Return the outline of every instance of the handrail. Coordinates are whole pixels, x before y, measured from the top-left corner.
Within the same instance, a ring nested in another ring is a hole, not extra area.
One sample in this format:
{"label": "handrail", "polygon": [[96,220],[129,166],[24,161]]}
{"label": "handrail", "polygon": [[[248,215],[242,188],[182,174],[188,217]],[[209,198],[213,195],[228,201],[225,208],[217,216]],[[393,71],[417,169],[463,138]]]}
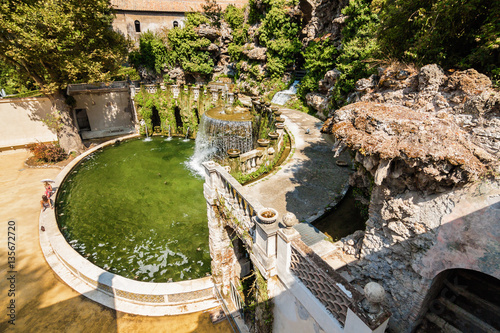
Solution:
{"label": "handrail", "polygon": [[[217,285],[214,284],[214,289],[216,290],[216,294],[217,298],[221,301],[223,310],[227,318],[228,314],[230,318],[232,319],[228,321],[230,325],[233,332],[236,333],[236,332],[241,333],[241,331],[236,323],[232,314],[229,310],[225,301],[221,295],[219,289],[218,291]],[[236,328],[236,331],[234,328],[231,322],[231,321],[232,320],[235,324]]]}

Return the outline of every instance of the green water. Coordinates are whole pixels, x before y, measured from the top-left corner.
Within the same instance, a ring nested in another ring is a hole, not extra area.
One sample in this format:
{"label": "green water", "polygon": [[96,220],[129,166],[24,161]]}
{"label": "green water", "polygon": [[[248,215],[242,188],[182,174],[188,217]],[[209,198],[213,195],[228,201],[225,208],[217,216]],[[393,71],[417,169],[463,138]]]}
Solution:
{"label": "green water", "polygon": [[186,165],[194,150],[194,142],[175,138],[169,141],[156,137],[150,142],[144,142],[140,139],[131,140],[92,154],[76,167],[62,185],[56,200],[56,212],[60,229],[72,247],[94,264],[113,273],[136,280],[162,282],[200,278],[210,273],[210,258],[208,244],[208,232],[206,212],[206,202],[203,195],[203,180],[190,172]]}

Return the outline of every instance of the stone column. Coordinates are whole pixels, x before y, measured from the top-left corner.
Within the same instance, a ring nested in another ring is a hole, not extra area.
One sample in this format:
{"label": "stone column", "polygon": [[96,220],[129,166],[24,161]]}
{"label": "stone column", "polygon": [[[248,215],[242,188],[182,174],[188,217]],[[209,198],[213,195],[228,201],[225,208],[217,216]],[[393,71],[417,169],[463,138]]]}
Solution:
{"label": "stone column", "polygon": [[[348,310],[344,330],[345,333],[384,333],[389,320],[389,316],[385,315],[386,313],[381,305],[385,298],[385,292],[381,285],[374,282],[370,282],[364,287],[365,298],[363,301],[363,307],[355,307],[355,312],[349,306]],[[364,310],[366,312],[361,316],[356,313]]]}
{"label": "stone column", "polygon": [[297,239],[301,237],[299,233],[292,227],[299,222],[296,217],[293,213],[287,212],[284,216],[282,221],[285,227],[278,230],[277,245],[277,272],[279,277],[283,279],[285,276],[290,274],[291,250],[291,245],[292,241]]}
{"label": "stone column", "polygon": [[194,101],[198,101],[200,91],[199,86],[196,86],[192,87],[193,91],[194,99]]}
{"label": "stone column", "polygon": [[255,234],[253,248],[254,252],[250,254],[252,261],[257,267],[263,276],[267,279],[275,275],[276,275],[276,246],[277,232],[279,228],[277,221],[270,223],[264,223],[258,216],[254,217],[255,228]]}
{"label": "stone column", "polygon": [[217,102],[219,96],[218,91],[216,88],[212,88],[211,90],[212,96],[212,100],[213,102]]}
{"label": "stone column", "polygon": [[177,99],[179,94],[180,90],[178,85],[172,85],[172,90],[174,99]]}

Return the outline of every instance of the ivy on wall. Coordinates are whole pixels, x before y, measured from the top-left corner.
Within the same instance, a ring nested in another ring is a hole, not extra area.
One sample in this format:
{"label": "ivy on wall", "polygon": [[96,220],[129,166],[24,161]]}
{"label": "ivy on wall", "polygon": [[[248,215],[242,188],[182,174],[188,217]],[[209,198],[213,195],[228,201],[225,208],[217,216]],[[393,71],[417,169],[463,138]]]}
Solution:
{"label": "ivy on wall", "polygon": [[[166,90],[157,89],[156,93],[149,93],[143,88],[135,95],[134,99],[139,120],[144,120],[151,133],[153,126],[152,120],[153,114],[153,108],[157,109],[161,124],[161,134],[167,135],[170,127],[171,135],[186,135],[189,127],[189,136],[194,137],[198,130],[198,125],[199,119],[205,111],[212,107],[211,96],[203,93],[204,88],[200,87],[200,93],[197,101],[194,100],[194,95],[192,89],[185,90],[181,87],[177,99],[174,98],[172,86],[167,86]],[[176,113],[177,111],[183,125],[177,126]],[[141,133],[145,134],[145,129],[141,127]]]}

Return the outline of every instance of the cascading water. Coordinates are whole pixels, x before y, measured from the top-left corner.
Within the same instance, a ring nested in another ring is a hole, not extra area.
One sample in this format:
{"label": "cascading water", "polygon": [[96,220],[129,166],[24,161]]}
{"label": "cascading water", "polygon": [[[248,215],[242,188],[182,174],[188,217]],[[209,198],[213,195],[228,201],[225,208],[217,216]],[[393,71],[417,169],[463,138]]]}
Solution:
{"label": "cascading water", "polygon": [[284,105],[291,97],[291,96],[296,94],[297,90],[297,86],[299,83],[299,81],[294,81],[292,85],[286,90],[278,92],[275,94],[271,102],[271,103],[279,105]]}
{"label": "cascading water", "polygon": [[170,141],[172,140],[171,131],[171,125],[169,125],[168,130],[168,136],[165,140],[164,138],[164,141]]}
{"label": "cascading water", "polygon": [[200,175],[204,175],[204,170],[200,163],[216,158],[226,158],[228,149],[238,149],[242,154],[253,149],[252,124],[252,118],[250,112],[243,108],[229,108],[219,107],[208,111],[202,115],[195,143],[195,151],[188,164],[191,169]]}

